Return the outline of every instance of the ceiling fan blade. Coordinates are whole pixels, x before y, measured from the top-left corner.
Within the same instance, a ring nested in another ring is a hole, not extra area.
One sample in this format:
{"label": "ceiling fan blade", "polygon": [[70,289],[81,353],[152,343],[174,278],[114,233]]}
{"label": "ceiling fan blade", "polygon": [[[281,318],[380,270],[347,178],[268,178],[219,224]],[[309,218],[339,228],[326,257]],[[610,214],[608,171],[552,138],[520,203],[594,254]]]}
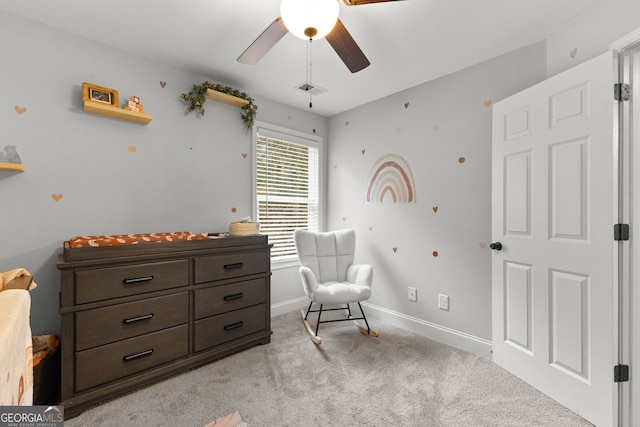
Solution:
{"label": "ceiling fan blade", "polygon": [[354,6],[368,4],[377,3],[381,3],[395,1],[403,1],[401,0],[342,0],[342,3],[347,6]]}
{"label": "ceiling fan blade", "polygon": [[352,73],[358,72],[371,64],[340,20],[338,19],[335,26],[325,37],[325,38],[336,52]]}
{"label": "ceiling fan blade", "polygon": [[238,62],[253,65],[255,65],[282,37],[289,32],[283,22],[282,18],[278,16],[237,59]]}

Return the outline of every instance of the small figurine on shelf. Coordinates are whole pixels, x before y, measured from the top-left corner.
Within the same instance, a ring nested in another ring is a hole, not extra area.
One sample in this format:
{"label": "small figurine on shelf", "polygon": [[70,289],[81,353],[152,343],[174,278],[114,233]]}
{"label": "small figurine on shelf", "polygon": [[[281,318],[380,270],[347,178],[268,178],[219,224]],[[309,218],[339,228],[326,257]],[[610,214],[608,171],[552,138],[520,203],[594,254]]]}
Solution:
{"label": "small figurine on shelf", "polygon": [[124,107],[125,110],[128,110],[134,112],[138,112],[143,113],[144,111],[143,106],[140,102],[139,97],[135,96],[130,96],[129,99]]}

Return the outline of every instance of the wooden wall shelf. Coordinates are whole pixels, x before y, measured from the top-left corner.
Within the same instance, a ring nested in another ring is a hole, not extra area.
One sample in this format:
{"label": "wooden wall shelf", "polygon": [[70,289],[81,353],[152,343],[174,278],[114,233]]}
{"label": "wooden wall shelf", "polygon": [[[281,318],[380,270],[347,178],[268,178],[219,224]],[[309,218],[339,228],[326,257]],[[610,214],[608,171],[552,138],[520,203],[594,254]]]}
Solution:
{"label": "wooden wall shelf", "polygon": [[210,89],[207,89],[206,98],[218,102],[223,103],[240,108],[246,106],[249,102],[249,101],[238,97],[221,92]]}
{"label": "wooden wall shelf", "polygon": [[126,110],[95,102],[85,101],[84,104],[84,111],[91,113],[110,117],[145,124],[152,122],[153,116],[143,113]]}
{"label": "wooden wall shelf", "polygon": [[0,170],[8,170],[12,171],[23,172],[25,171],[24,166],[23,164],[17,163],[12,163],[0,162]]}

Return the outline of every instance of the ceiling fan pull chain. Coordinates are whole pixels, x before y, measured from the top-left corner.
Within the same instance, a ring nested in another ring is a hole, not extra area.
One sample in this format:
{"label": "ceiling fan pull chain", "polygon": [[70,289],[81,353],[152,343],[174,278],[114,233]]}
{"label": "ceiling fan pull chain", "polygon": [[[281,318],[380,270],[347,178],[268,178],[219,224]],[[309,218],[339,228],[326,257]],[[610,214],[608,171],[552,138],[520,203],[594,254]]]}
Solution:
{"label": "ceiling fan pull chain", "polygon": [[311,92],[312,84],[312,51],[311,53],[312,40],[313,39],[309,38],[307,49],[307,82],[306,89],[309,93],[309,108],[312,108],[312,90]]}

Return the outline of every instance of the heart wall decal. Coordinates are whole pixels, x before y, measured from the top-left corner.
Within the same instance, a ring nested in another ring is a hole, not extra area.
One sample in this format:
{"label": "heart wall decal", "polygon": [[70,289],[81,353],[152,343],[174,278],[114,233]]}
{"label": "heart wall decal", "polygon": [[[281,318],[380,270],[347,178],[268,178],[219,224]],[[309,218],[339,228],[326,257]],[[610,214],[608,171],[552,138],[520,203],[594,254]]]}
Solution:
{"label": "heart wall decal", "polygon": [[63,195],[61,194],[55,194],[55,193],[51,195],[52,199],[56,202],[59,202],[63,197]]}
{"label": "heart wall decal", "polygon": [[159,83],[162,88],[165,88],[166,86],[166,81],[160,81]]}
{"label": "heart wall decal", "polygon": [[21,115],[25,113],[27,111],[26,107],[20,107],[17,105],[15,105],[14,108],[17,114]]}

